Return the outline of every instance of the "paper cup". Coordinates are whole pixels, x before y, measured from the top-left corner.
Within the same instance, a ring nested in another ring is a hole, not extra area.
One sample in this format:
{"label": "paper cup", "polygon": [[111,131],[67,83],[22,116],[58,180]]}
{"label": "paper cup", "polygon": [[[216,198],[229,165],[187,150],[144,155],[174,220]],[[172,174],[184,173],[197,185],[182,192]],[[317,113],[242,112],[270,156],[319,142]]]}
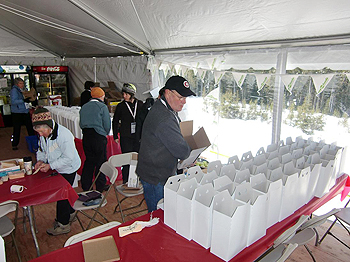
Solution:
{"label": "paper cup", "polygon": [[26,172],[27,175],[32,175],[32,161],[27,161],[29,162],[24,162],[24,168]]}
{"label": "paper cup", "polygon": [[13,193],[19,193],[23,192],[24,188],[24,186],[20,185],[12,185],[10,188],[10,192]]}

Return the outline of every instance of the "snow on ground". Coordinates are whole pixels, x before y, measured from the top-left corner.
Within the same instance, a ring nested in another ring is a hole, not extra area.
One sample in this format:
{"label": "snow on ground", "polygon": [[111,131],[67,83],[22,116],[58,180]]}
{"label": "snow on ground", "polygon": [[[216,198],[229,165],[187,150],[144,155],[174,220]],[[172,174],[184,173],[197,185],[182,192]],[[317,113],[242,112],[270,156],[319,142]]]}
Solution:
{"label": "snow on ground", "polygon": [[[187,103],[180,115],[181,120],[194,120],[193,132],[196,132],[199,128],[203,126],[212,144],[201,156],[207,158],[210,162],[219,159],[225,165],[229,157],[237,155],[240,160],[242,154],[249,151],[255,156],[257,151],[262,147],[266,150],[267,145],[271,144],[272,138],[272,123],[262,122],[259,120],[253,120],[227,119],[219,118],[211,113],[204,112],[203,107],[203,98],[198,97],[194,98],[187,98]],[[326,143],[330,144],[334,142],[339,146],[346,147],[350,144],[350,135],[345,128],[338,124],[340,119],[332,116],[326,116],[326,124],[323,131],[316,131],[312,138],[317,142],[324,138]],[[282,123],[281,130],[281,139],[285,141],[286,137],[291,137],[294,142],[296,137],[301,136],[305,139],[311,137],[305,134],[299,129]],[[339,208],[344,206],[346,201],[340,202],[340,195],[330,201],[315,212],[316,215],[321,215],[329,211],[334,208]],[[346,165],[349,161],[345,161],[345,165],[343,169],[346,173],[350,174],[350,164]],[[347,160],[346,149],[343,153],[343,157]],[[288,115],[284,112],[283,117]]]}
{"label": "snow on ground", "polygon": [[[243,153],[251,151],[254,157],[260,146],[266,148],[272,141],[272,123],[262,122],[259,120],[251,120],[229,119],[219,118],[211,113],[206,113],[203,109],[203,98],[198,97],[194,98],[187,98],[187,103],[180,115],[182,120],[194,120],[194,132],[203,126],[211,142],[212,146],[207,149],[202,155],[210,161],[219,159],[226,164],[228,157],[236,155],[240,159]],[[335,117],[326,116],[326,125],[323,131],[315,131],[315,134],[311,136],[316,143],[322,139],[329,144],[336,142],[338,146],[344,147],[350,145],[350,135],[344,127],[338,125],[340,119]],[[281,130],[281,140],[285,140],[287,137],[291,137],[294,141],[296,137],[301,136],[306,140],[310,137],[302,132],[299,128],[292,127],[282,123]],[[288,115],[284,112],[283,116],[284,118]]]}

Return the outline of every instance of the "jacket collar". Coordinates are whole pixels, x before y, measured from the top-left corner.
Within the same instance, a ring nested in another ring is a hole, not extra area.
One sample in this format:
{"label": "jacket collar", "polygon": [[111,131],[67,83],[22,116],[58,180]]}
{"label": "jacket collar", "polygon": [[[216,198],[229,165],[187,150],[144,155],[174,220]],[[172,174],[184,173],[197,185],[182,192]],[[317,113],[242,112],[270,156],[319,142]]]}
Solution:
{"label": "jacket collar", "polygon": [[54,140],[57,139],[58,133],[58,124],[53,121],[54,127],[52,132],[49,138],[50,140]]}

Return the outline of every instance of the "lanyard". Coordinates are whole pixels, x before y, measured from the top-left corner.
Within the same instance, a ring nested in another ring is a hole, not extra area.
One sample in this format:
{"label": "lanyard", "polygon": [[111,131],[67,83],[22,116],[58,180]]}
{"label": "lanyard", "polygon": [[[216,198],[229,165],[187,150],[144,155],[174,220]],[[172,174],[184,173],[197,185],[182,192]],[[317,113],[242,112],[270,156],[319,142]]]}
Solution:
{"label": "lanyard", "polygon": [[134,110],[134,114],[132,111],[128,103],[125,101],[126,104],[134,120],[135,120],[136,116],[137,106],[137,101],[136,101]]}
{"label": "lanyard", "polygon": [[166,108],[168,108],[168,110],[172,112],[174,115],[179,125],[180,121],[179,118],[174,111],[169,109],[165,101],[162,99],[160,99],[160,100]]}

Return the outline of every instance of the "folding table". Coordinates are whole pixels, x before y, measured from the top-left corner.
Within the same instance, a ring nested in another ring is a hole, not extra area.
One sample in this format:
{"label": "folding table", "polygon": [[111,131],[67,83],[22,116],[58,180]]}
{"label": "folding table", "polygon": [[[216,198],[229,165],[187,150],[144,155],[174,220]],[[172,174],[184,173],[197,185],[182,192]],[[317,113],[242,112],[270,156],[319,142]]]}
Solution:
{"label": "folding table", "polygon": [[[37,240],[33,222],[32,208],[34,205],[38,205],[50,203],[60,200],[68,199],[68,200],[73,207],[74,202],[78,199],[78,195],[68,182],[67,180],[60,175],[50,176],[52,171],[46,172],[48,173],[40,172],[34,175],[27,175],[23,178],[11,180],[0,186],[0,202],[3,202],[7,200],[15,200],[19,202],[20,207],[27,207],[30,227],[34,242],[37,252],[37,256],[40,256],[40,252],[39,245]],[[16,185],[23,185],[25,188],[22,193],[10,193],[10,187],[15,184]]]}
{"label": "folding table", "polygon": [[[93,238],[111,235],[114,237],[120,254],[120,261],[144,261],[142,262],[164,261],[213,262],[221,262],[222,260],[214,255],[208,250],[193,241],[189,241],[176,233],[174,230],[164,224],[163,210],[158,209],[152,213],[152,217],[159,217],[159,223],[153,227],[145,228],[140,233],[133,233],[124,237],[120,238],[118,232],[118,227],[113,228],[98,235]],[[232,262],[241,261],[253,261],[266,251],[273,243],[276,238],[289,227],[292,226],[301,215],[308,215],[337,195],[343,191],[348,175],[342,175],[337,181],[335,186],[325,195],[321,198],[313,198],[310,202],[299,209],[282,221],[270,227],[265,236],[243,250],[230,261]],[[67,261],[84,262],[84,256],[81,242],[70,246],[54,251],[32,260],[33,262],[48,261],[54,262]],[[119,226],[126,226],[132,224],[135,220],[142,221],[148,221],[150,218],[150,213],[122,224]]]}

